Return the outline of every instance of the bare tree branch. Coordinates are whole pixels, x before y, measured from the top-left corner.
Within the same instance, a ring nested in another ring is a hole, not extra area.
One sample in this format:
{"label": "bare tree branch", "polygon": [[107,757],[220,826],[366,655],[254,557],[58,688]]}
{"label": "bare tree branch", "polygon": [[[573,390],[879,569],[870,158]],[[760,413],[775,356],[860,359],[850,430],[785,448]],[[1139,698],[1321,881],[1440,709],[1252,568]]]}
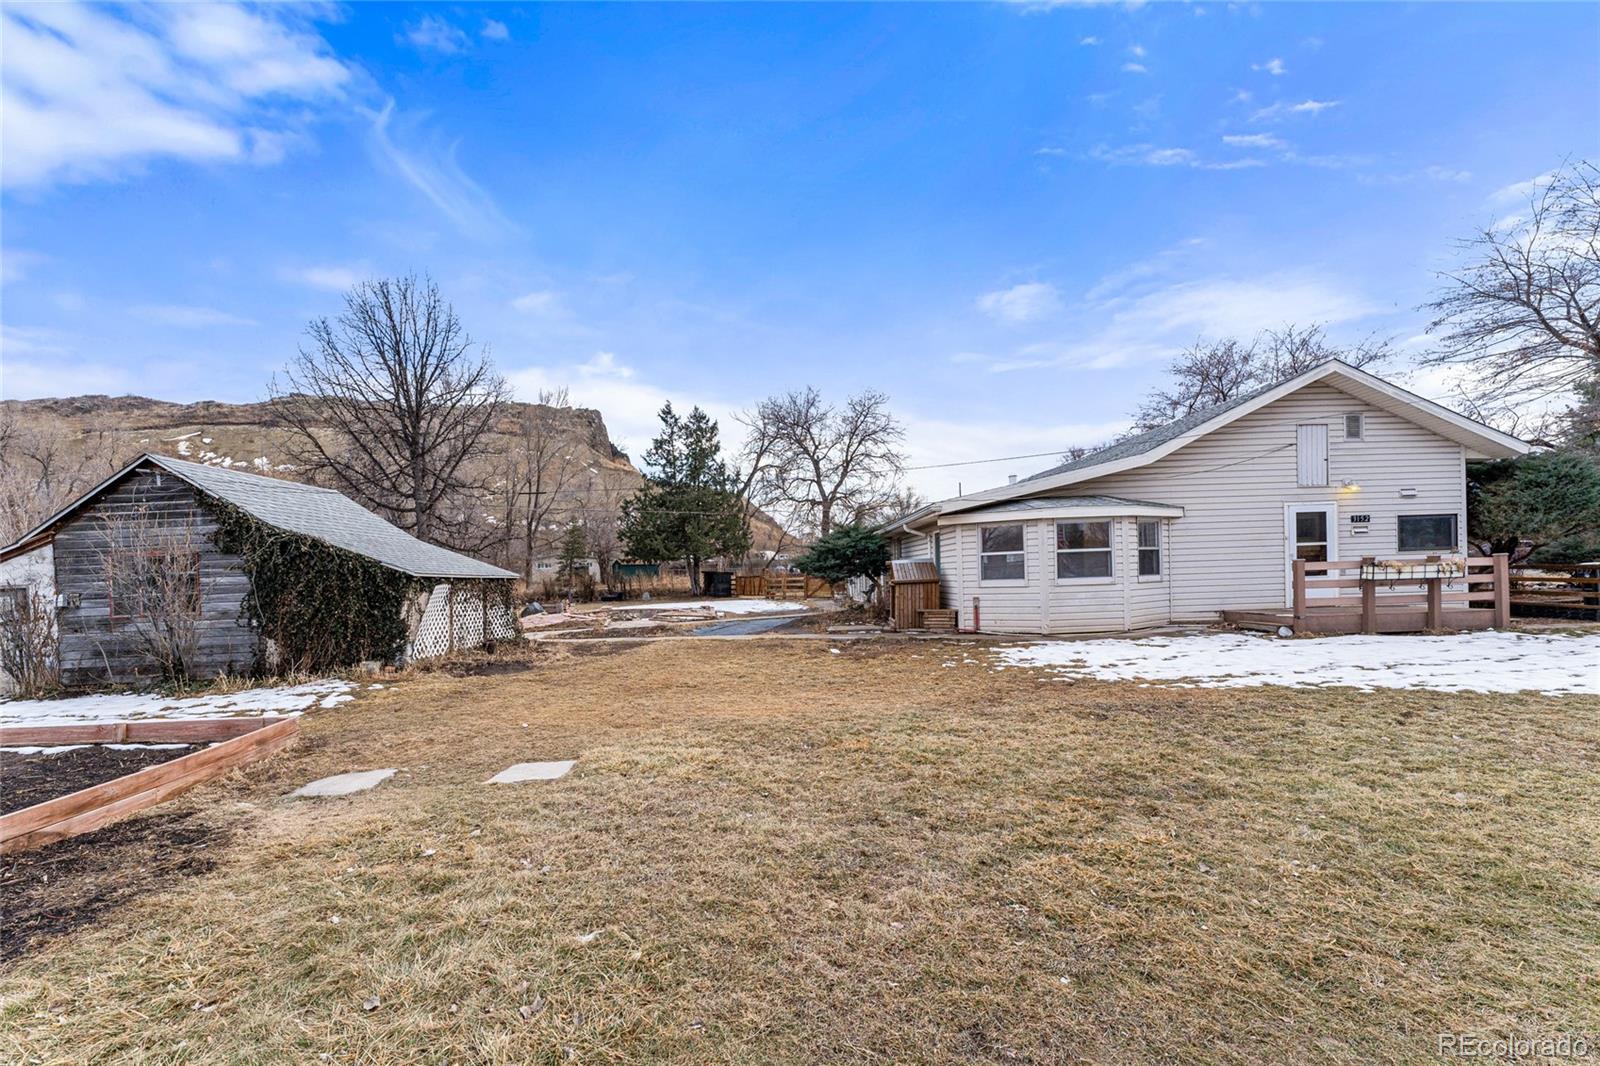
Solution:
{"label": "bare tree branch", "polygon": [[1528,213],[1487,227],[1460,245],[1466,262],[1457,270],[1441,274],[1446,284],[1439,296],[1423,308],[1434,315],[1428,331],[1437,337],[1437,347],[1423,362],[1434,365],[1457,365],[1471,368],[1471,387],[1480,403],[1556,396],[1600,375],[1600,167],[1581,161],[1559,169],[1550,182],[1529,196]]}
{"label": "bare tree branch", "polygon": [[478,516],[485,486],[467,473],[469,460],[482,456],[488,434],[509,395],[505,382],[493,371],[486,349],[476,347],[432,281],[408,277],[362,282],[345,296],[345,310],[335,320],[319,319],[308,326],[309,348],[304,347],[271,391],[278,416],[298,433],[294,459],[317,479],[336,487],[416,536],[467,548],[482,525]]}

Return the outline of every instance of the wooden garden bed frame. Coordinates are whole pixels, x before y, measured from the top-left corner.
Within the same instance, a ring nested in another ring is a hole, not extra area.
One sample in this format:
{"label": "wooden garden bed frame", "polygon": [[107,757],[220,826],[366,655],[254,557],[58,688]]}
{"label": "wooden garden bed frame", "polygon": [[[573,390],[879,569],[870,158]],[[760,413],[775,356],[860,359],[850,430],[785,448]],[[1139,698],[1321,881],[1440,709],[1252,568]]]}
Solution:
{"label": "wooden garden bed frame", "polygon": [[211,747],[0,816],[0,855],[38,847],[97,829],[118,819],[146,809],[232,769],[268,757],[294,742],[300,729],[298,717],[191,720],[158,720],[50,726],[17,726],[0,728],[0,746],[100,743],[209,743]]}

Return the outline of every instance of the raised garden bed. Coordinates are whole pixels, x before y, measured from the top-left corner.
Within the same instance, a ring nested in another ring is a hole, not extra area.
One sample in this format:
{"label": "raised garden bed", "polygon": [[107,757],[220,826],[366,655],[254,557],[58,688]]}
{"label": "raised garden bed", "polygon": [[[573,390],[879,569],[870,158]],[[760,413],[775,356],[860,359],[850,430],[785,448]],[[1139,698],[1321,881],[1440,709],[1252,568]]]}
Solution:
{"label": "raised garden bed", "polygon": [[197,745],[170,746],[111,747],[96,744],[57,752],[45,751],[32,753],[0,752],[0,814],[5,814],[82,790],[197,751]]}
{"label": "raised garden bed", "polygon": [[174,721],[0,728],[0,746],[84,743],[86,734],[116,743],[136,737],[154,742],[208,742],[225,737],[209,746],[166,760],[0,815],[0,855],[23,851],[87,833],[152,806],[241,765],[266,758],[294,741],[300,728],[297,718],[256,718],[182,722]]}

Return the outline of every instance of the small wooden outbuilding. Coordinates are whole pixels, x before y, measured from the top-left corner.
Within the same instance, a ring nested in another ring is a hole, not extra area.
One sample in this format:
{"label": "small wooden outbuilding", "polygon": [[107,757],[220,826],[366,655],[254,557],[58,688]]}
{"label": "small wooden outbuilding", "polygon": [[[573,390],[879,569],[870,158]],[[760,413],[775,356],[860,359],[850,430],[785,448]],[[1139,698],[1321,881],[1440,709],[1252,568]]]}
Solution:
{"label": "small wooden outbuilding", "polygon": [[[30,563],[28,586],[13,589],[17,599],[42,593],[53,611],[59,678],[69,686],[131,682],[165,674],[160,655],[181,653],[184,675],[202,677],[301,666],[298,658],[284,656],[293,636],[326,649],[315,668],[332,668],[371,658],[418,658],[518,635],[511,607],[513,573],[418,539],[333,490],[146,453],[0,552],[8,576],[25,561]],[[331,561],[338,576],[322,580],[321,571],[293,577],[297,560]],[[267,544],[258,558],[243,555],[245,541]],[[261,584],[268,565],[277,579],[270,591]]]}
{"label": "small wooden outbuilding", "polygon": [[940,577],[937,566],[932,560],[911,560],[897,559],[890,562],[889,599],[892,622],[896,629],[922,628],[925,624],[923,612],[941,609]]}

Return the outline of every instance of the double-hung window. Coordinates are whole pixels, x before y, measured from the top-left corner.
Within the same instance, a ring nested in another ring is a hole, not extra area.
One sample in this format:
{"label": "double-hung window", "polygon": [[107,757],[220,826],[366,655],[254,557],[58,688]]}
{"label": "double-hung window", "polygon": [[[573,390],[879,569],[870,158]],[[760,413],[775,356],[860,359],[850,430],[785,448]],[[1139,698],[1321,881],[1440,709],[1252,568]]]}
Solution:
{"label": "double-hung window", "polygon": [[1161,523],[1157,520],[1143,520],[1138,522],[1138,573],[1140,577],[1158,577],[1162,574],[1161,551]]}
{"label": "double-hung window", "polygon": [[984,581],[1023,581],[1026,577],[1024,542],[1024,528],[1022,523],[980,527],[980,579]]}
{"label": "double-hung window", "polygon": [[1060,521],[1056,526],[1057,579],[1103,578],[1112,576],[1111,522],[1107,520],[1093,521]]}

